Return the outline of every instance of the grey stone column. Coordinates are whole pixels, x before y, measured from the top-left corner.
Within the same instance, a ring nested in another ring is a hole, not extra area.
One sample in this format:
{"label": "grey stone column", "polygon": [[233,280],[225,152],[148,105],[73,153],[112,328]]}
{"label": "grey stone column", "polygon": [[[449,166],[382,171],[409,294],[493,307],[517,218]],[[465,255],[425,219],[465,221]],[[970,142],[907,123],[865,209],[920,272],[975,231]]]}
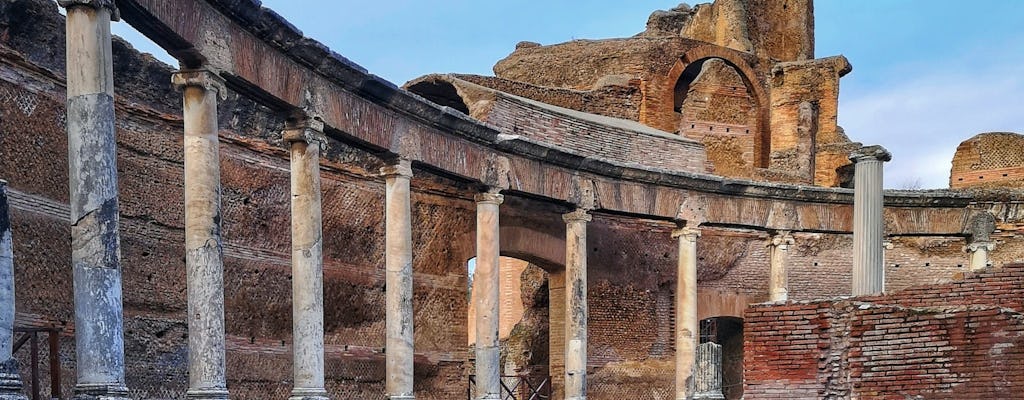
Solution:
{"label": "grey stone column", "polygon": [[414,354],[413,309],[412,232],[410,186],[412,171],[410,161],[402,160],[380,170],[386,179],[385,218],[386,241],[385,245],[386,279],[386,392],[389,400],[403,400],[414,399]]}
{"label": "grey stone column", "polygon": [[477,235],[476,239],[477,253],[473,284],[477,294],[474,299],[476,312],[476,339],[475,343],[476,365],[476,399],[501,399],[499,325],[500,256],[499,237],[499,207],[504,197],[496,192],[481,193],[476,197],[477,207]]}
{"label": "grey stone column", "polygon": [[692,399],[697,400],[726,399],[722,392],[723,380],[722,345],[709,342],[701,344],[697,347],[695,367],[695,387]]}
{"label": "grey stone column", "polygon": [[72,258],[74,282],[77,382],[74,391],[78,399],[126,399],[128,391],[125,384],[122,303],[116,151],[110,21],[118,19],[113,0],[62,0],[58,3],[67,9],[66,27],[67,65],[67,118]]}
{"label": "grey stone column", "polygon": [[676,320],[675,333],[676,345],[675,400],[687,400],[692,393],[694,385],[693,376],[695,361],[695,355],[699,332],[699,322],[697,310],[697,240],[700,235],[700,230],[694,227],[687,226],[673,231],[672,236],[678,240],[677,282],[676,295]]}
{"label": "grey stone column", "polygon": [[566,400],[585,400],[587,396],[587,348],[588,342],[587,321],[588,315],[587,292],[587,223],[593,219],[586,209],[579,209],[563,215],[563,220],[566,224],[565,307],[565,370],[564,391]]}
{"label": "grey stone column", "polygon": [[13,247],[6,191],[7,182],[0,180],[0,400],[25,400],[26,396],[22,394],[22,383],[18,371],[18,361],[12,357],[12,349],[14,336],[15,306]]}
{"label": "grey stone column", "polygon": [[770,264],[769,299],[773,302],[788,301],[788,275],[789,251],[790,246],[795,243],[793,236],[787,231],[781,231],[773,235],[769,244]]}
{"label": "grey stone column", "polygon": [[319,154],[326,144],[321,121],[310,118],[286,128],[281,136],[290,146],[291,174],[292,282],[293,314],[293,372],[294,384],[290,400],[329,400],[324,384],[324,371],[325,367],[324,342],[322,234],[322,210]]}
{"label": "grey stone column", "polygon": [[883,162],[891,160],[891,154],[880,146],[866,146],[852,153],[850,158],[855,164],[853,234],[853,261],[852,294],[856,296],[884,292],[884,271],[883,248],[884,234],[883,211]]}
{"label": "grey stone column", "polygon": [[189,399],[227,399],[224,312],[223,257],[221,233],[221,193],[217,112],[217,96],[227,93],[218,74],[204,70],[176,71],[171,81],[183,91],[184,141],[185,233],[188,308],[189,372],[189,384],[187,395]]}
{"label": "grey stone column", "polygon": [[968,226],[969,237],[970,243],[963,249],[969,253],[969,266],[971,271],[974,271],[986,268],[989,264],[989,253],[995,249],[995,241],[991,238],[991,234],[995,231],[996,225],[995,216],[988,212],[976,213],[969,221]]}

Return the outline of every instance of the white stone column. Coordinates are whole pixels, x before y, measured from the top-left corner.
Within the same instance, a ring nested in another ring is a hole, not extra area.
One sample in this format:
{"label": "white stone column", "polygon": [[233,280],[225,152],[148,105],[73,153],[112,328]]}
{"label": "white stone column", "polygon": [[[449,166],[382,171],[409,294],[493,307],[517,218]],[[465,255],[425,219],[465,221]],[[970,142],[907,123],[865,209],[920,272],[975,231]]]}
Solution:
{"label": "white stone column", "polygon": [[386,179],[385,219],[386,241],[385,245],[386,279],[386,392],[389,400],[401,400],[414,399],[414,352],[413,311],[412,232],[410,186],[412,171],[410,161],[402,160],[380,170]]}
{"label": "white stone column", "polygon": [[787,231],[781,231],[772,236],[769,246],[770,263],[769,299],[773,302],[779,302],[788,300],[788,277],[789,249],[795,242],[793,236]]}
{"label": "white stone column", "polygon": [[22,394],[22,383],[18,371],[18,361],[12,357],[12,349],[14,336],[15,306],[13,247],[6,189],[7,182],[0,179],[0,400],[26,400],[26,396]]}
{"label": "white stone column", "polygon": [[499,334],[500,284],[499,207],[503,200],[503,195],[494,191],[480,194],[476,197],[477,207],[477,235],[476,239],[477,253],[473,284],[477,294],[474,299],[476,312],[475,370],[476,380],[476,399],[501,399],[501,375]]}
{"label": "white stone column", "polygon": [[320,153],[326,145],[326,139],[323,135],[323,122],[310,118],[287,127],[281,137],[289,144],[291,167],[292,290],[293,306],[293,387],[290,400],[329,400],[325,387],[324,321],[323,308],[322,211],[320,176]]}
{"label": "white stone column", "polygon": [[884,234],[883,211],[883,162],[891,160],[891,154],[880,146],[866,146],[852,153],[850,158],[855,164],[853,234],[853,261],[852,292],[854,296],[881,293],[884,289],[884,269],[883,248]]}
{"label": "white stone column", "polygon": [[989,252],[995,249],[995,242],[973,242],[966,246],[966,249],[969,253],[969,268],[971,271],[975,271],[987,268],[989,263]]}
{"label": "white stone column", "polygon": [[227,93],[218,74],[204,70],[177,71],[172,77],[172,82],[183,91],[184,141],[185,231],[188,309],[189,371],[189,384],[187,395],[189,399],[227,399],[225,364],[224,292],[223,277],[223,255],[221,233],[221,193],[217,112],[217,96]]}
{"label": "white stone column", "polygon": [[564,391],[566,400],[585,400],[587,396],[587,346],[588,342],[587,323],[588,314],[587,293],[587,223],[593,219],[586,209],[579,209],[563,215],[563,220],[566,224],[565,305],[565,368]]}
{"label": "white stone column", "polygon": [[77,397],[85,399],[126,399],[128,391],[125,384],[122,303],[116,151],[110,21],[118,19],[113,0],[60,0],[59,4],[66,8],[67,100],[67,120],[72,256],[74,282],[77,382],[74,390]]}
{"label": "white stone column", "polygon": [[694,227],[687,226],[673,231],[672,236],[678,240],[677,280],[676,295],[676,322],[675,333],[676,345],[675,400],[687,400],[692,393],[694,386],[693,375],[697,342],[699,338],[699,321],[697,311],[697,240],[700,235],[700,230]]}

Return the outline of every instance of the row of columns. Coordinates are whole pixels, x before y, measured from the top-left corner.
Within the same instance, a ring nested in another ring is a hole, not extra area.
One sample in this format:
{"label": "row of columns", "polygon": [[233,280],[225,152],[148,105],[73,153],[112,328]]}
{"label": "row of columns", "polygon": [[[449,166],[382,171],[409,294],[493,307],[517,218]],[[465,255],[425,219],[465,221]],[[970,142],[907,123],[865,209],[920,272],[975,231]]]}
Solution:
{"label": "row of columns", "polygon": [[[118,17],[112,0],[58,0],[67,10],[67,117],[76,327],[77,374],[76,397],[97,399],[127,399],[124,372],[123,331],[110,21]],[[217,97],[227,94],[220,76],[205,70],[182,70],[173,75],[172,82],[183,91],[186,265],[188,286],[189,366],[188,399],[226,399],[224,301]],[[322,123],[312,118],[290,123],[283,134],[291,155],[294,370],[293,399],[328,399],[324,386],[322,235],[319,154],[323,147]],[[412,229],[410,192],[411,168],[409,160],[400,160],[381,170],[386,182],[386,392],[389,399],[413,399]],[[477,299],[477,399],[500,399],[500,351],[498,345],[498,238],[500,194],[492,190],[477,198],[477,281],[483,295]],[[877,145],[855,152],[854,253],[853,294],[880,293],[884,281],[882,263],[882,162],[890,160],[889,153]],[[586,227],[591,218],[584,208],[563,215],[566,226],[565,399],[586,399],[587,323]],[[692,389],[693,356],[699,333],[696,305],[696,243],[700,233],[694,225],[672,233],[679,241],[677,320],[676,398],[683,399]],[[0,299],[0,397],[8,387],[19,386],[16,371],[11,372],[10,344],[13,325],[13,282],[9,227],[4,206],[0,227]],[[782,301],[788,298],[785,265],[792,236],[783,231],[771,239],[771,301]],[[990,245],[986,242],[972,247],[972,267],[982,264]]]}

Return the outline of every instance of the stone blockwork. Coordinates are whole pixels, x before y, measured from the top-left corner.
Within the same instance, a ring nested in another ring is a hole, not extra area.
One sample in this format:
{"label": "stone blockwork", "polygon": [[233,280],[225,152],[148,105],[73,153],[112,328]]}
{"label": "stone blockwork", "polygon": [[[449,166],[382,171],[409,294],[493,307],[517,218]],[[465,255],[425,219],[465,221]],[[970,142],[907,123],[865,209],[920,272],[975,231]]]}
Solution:
{"label": "stone blockwork", "polygon": [[950,188],[954,189],[1006,187],[1011,188],[1024,188],[1024,155],[1018,150],[1024,146],[1024,135],[1005,132],[992,132],[979,134],[961,143],[958,147],[953,157],[950,178]]}
{"label": "stone blockwork", "polygon": [[1020,346],[1024,341],[1024,296],[1024,264],[1014,264],[963,276],[954,282],[913,287],[888,295],[796,303],[754,305],[746,313],[745,339],[746,381],[745,398],[758,399],[877,398],[1014,398],[1024,389],[1024,351]]}

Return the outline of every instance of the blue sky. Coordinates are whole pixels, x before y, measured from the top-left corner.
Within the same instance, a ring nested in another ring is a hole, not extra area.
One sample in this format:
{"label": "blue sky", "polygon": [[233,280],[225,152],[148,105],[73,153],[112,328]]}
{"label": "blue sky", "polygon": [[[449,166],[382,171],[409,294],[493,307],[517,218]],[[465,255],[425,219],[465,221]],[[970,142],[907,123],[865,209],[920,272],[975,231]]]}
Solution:
{"label": "blue sky", "polygon": [[[1024,131],[1024,20],[1024,1],[998,0],[949,1],[945,0],[816,0],[816,56],[845,55],[854,66],[853,72],[842,80],[839,121],[853,141],[886,146],[895,156],[886,167],[886,187],[947,188],[950,163],[957,144],[977,133],[989,131]],[[655,9],[669,9],[679,3],[671,1],[607,1],[523,0],[515,2],[452,0],[380,0],[373,2],[342,0],[264,0],[264,5],[283,15],[302,31],[371,71],[399,85],[413,78],[433,72],[491,73],[491,66],[510,52],[518,41],[526,40],[549,44],[584,38],[627,37],[643,30],[648,15]],[[113,30],[143,50],[169,61],[173,61],[121,22]]]}

